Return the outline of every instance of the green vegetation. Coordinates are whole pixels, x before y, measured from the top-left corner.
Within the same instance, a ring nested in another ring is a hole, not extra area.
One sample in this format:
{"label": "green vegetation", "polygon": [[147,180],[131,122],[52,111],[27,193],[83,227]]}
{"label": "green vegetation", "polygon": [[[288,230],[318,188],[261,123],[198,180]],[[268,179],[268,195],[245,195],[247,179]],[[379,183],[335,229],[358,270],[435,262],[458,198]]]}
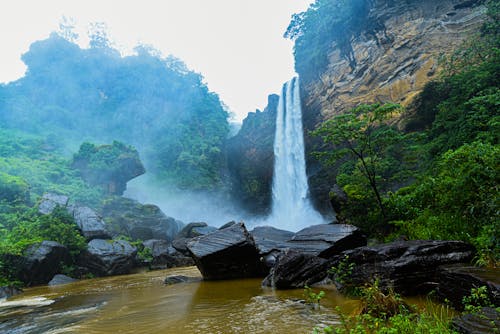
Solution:
{"label": "green vegetation", "polygon": [[325,291],[314,292],[309,286],[305,286],[303,294],[306,299],[306,303],[310,305],[315,309],[319,309],[321,300],[323,299],[325,295]]}
{"label": "green vegetation", "polygon": [[477,264],[496,266],[500,258],[500,191],[500,148],[499,144],[500,122],[500,95],[499,86],[500,70],[499,5],[497,0],[488,2],[490,19],[482,29],[482,35],[467,43],[443,63],[445,70],[439,80],[429,83],[406,112],[402,112],[399,121],[392,112],[398,108],[393,105],[363,105],[344,115],[336,116],[319,127],[314,133],[322,138],[326,146],[317,154],[327,166],[333,166],[337,171],[337,182],[348,195],[348,204],[342,213],[342,218],[363,228],[373,236],[381,238],[405,236],[411,239],[457,239],[473,243],[478,250]]}
{"label": "green vegetation", "polygon": [[195,189],[210,189],[220,186],[222,170],[225,165],[224,144],[229,131],[228,114],[217,95],[209,91],[201,75],[190,70],[179,60],[173,57],[162,57],[158,51],[146,46],[137,46],[135,55],[123,57],[111,45],[102,27],[96,26],[91,36],[90,48],[82,49],[71,39],[72,33],[67,26],[58,34],[54,33],[47,39],[35,42],[22,57],[28,69],[24,77],[14,82],[0,86],[0,123],[11,129],[22,130],[38,136],[50,138],[50,143],[58,143],[64,150],[73,151],[84,141],[99,142],[110,142],[117,140],[133,145],[139,149],[147,170],[161,182],[180,187]]}

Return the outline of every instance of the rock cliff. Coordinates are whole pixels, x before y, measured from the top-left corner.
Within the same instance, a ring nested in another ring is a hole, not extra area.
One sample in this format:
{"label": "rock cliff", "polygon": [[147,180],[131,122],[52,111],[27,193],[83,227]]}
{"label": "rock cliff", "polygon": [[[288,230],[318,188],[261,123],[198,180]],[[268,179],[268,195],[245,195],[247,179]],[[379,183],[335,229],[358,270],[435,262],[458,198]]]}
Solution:
{"label": "rock cliff", "polygon": [[[322,41],[331,44],[328,55],[328,64],[319,76],[301,72],[301,68],[297,68],[301,80],[301,92],[308,175],[311,193],[317,208],[326,213],[330,208],[328,193],[335,183],[334,173],[324,169],[309,153],[314,150],[317,139],[309,137],[308,133],[320,123],[332,116],[346,111],[362,103],[393,102],[408,105],[427,83],[439,75],[439,61],[442,56],[449,54],[467,39],[478,31],[485,18],[486,9],[481,0],[400,0],[373,0],[367,19],[375,23],[373,29],[364,32],[350,40],[353,52],[351,61],[347,60],[333,41]],[[246,206],[251,209],[257,208],[262,212],[269,207],[273,167],[273,148],[275,108],[268,108],[263,112],[251,113],[244,121],[241,131],[230,143],[231,170],[236,181],[233,185],[235,195],[251,205]],[[295,58],[296,63],[305,61]]]}

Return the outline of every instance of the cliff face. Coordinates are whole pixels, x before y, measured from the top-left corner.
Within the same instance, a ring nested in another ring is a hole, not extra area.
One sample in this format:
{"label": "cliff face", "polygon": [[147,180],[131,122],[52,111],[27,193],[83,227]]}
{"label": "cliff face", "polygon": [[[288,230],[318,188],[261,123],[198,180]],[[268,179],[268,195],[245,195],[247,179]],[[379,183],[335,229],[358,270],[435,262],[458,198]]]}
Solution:
{"label": "cliff face", "polygon": [[352,68],[347,60],[342,57],[338,49],[333,49],[329,55],[329,63],[327,68],[318,79],[304,83],[304,103],[306,111],[317,115],[316,121],[323,119],[350,109],[361,103],[395,102],[407,105],[428,81],[436,77],[439,57],[451,52],[467,38],[478,30],[484,19],[486,9],[476,0],[401,0],[397,1],[383,0],[375,0],[369,15],[380,26],[374,34],[363,34],[351,41],[356,65]]}
{"label": "cliff face", "polygon": [[[311,195],[317,208],[325,214],[330,210],[329,192],[335,183],[335,171],[322,168],[321,164],[311,156],[311,152],[317,149],[318,139],[309,137],[308,132],[333,115],[342,113],[362,103],[393,102],[407,105],[426,83],[437,76],[440,57],[450,53],[465,40],[478,31],[485,18],[486,9],[478,0],[373,0],[369,19],[376,23],[376,29],[363,33],[351,41],[355,66],[344,58],[332,42],[326,69],[317,77],[299,71],[299,76],[308,80],[301,80],[301,92],[308,175]],[[276,106],[260,113],[250,113],[238,135],[230,141],[230,167],[233,177],[234,194],[244,202],[249,209],[264,212],[270,205],[273,168],[273,147]]]}
{"label": "cliff face", "polygon": [[239,199],[242,206],[252,212],[262,214],[267,213],[271,202],[271,189],[273,173],[274,159],[273,146],[274,142],[277,106],[279,101],[279,96],[273,94],[268,97],[268,104],[264,110],[249,113],[243,122],[242,126],[237,135],[229,139],[227,144],[228,160],[228,166],[230,173],[232,182],[232,193],[233,197]]}

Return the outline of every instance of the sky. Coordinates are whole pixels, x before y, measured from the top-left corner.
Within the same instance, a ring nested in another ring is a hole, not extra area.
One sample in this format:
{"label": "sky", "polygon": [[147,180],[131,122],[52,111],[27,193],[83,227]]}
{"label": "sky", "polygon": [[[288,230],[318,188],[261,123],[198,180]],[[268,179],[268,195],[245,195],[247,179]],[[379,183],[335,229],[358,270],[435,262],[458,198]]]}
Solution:
{"label": "sky", "polygon": [[[241,121],[249,112],[264,108],[269,94],[279,92],[281,85],[295,75],[293,67],[293,43],[282,37],[290,21],[291,15],[306,10],[311,0],[125,0],[117,1],[99,0],[2,0],[0,15],[0,40],[2,44],[0,55],[0,82],[9,82],[22,77],[26,69],[20,58],[34,41],[47,38],[51,32],[56,31],[63,17],[75,20],[77,32],[84,38],[90,22],[103,22],[107,25],[109,37],[122,52],[128,53],[139,43],[151,45],[162,52],[164,56],[171,54],[183,60],[189,68],[202,74],[210,90],[215,91],[234,114],[235,120]],[[81,38],[80,44],[85,47],[88,40]]]}

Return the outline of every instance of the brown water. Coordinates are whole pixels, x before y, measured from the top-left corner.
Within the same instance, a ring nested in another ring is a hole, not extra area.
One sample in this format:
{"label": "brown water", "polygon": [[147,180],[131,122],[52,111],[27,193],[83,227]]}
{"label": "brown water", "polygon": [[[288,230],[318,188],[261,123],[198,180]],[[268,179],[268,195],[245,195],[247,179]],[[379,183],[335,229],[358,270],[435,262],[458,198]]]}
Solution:
{"label": "brown water", "polygon": [[319,325],[330,325],[338,323],[338,317],[334,310],[335,306],[341,306],[345,311],[353,310],[358,302],[341,297],[335,290],[324,288],[326,295],[322,302],[320,310],[314,310],[299,300],[303,298],[303,290],[274,291],[268,288],[261,288],[261,279],[187,283],[165,286],[163,280],[168,275],[201,276],[195,267],[146,272],[129,275],[92,279],[54,287],[46,286],[26,289],[24,293],[0,303],[0,333],[45,333],[49,334],[64,333],[189,333],[310,333],[313,327]]}

